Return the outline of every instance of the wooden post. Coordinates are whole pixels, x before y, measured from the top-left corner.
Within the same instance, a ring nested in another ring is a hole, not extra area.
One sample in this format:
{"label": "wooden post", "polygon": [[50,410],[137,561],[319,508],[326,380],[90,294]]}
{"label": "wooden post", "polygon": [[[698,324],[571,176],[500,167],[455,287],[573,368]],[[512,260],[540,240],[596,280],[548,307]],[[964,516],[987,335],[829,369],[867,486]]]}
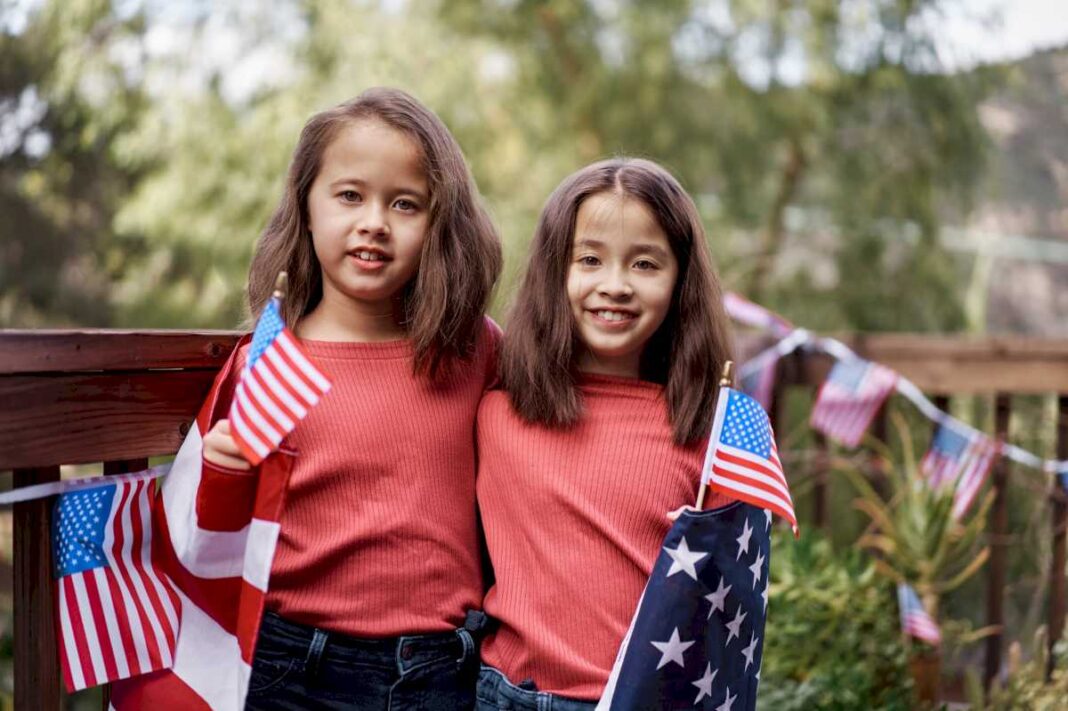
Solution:
{"label": "wooden post", "polygon": [[[54,603],[50,523],[53,498],[42,499],[15,504],[13,508],[14,628],[14,700],[16,708],[30,708],[50,711],[61,708],[59,669],[54,623]],[[14,487],[56,481],[60,478],[59,466],[29,469],[15,469]]]}
{"label": "wooden post", "polygon": [[[994,466],[992,481],[995,497],[988,525],[988,542],[991,552],[988,568],[988,581],[986,615],[986,624],[996,627],[997,631],[986,638],[984,684],[988,690],[997,677],[1000,669],[1002,647],[1004,635],[1002,627],[1004,623],[1003,601],[1006,573],[1006,562],[1008,511],[1007,506],[1007,484],[1010,467],[1008,459],[1000,456]],[[997,393],[995,400],[995,436],[1003,441],[1007,438],[1011,413],[1011,397],[1005,393]]]}
{"label": "wooden post", "polygon": [[[1050,578],[1048,620],[1048,640],[1049,650],[1046,674],[1047,681],[1051,676],[1054,667],[1053,648],[1064,632],[1066,609],[1066,551],[1068,520],[1068,496],[1059,479],[1055,478],[1052,484],[1052,510],[1051,521],[1053,542]],[[1057,460],[1068,460],[1068,395],[1063,394],[1058,397],[1057,413]]]}
{"label": "wooden post", "polygon": [[815,450],[813,480],[814,514],[815,524],[818,528],[826,530],[827,526],[827,476],[829,464],[829,456],[827,439],[824,433],[813,431]]}

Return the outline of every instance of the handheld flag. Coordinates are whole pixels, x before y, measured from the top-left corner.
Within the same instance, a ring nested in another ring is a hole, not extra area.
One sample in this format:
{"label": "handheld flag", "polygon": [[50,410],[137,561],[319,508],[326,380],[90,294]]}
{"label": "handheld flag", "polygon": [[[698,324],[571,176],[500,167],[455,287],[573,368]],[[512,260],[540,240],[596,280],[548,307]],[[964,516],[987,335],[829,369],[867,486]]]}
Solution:
{"label": "handheld flag", "polygon": [[150,494],[153,483],[150,478],[128,478],[119,482],[70,491],[59,496],[55,502],[52,531],[56,586],[57,629],[64,682],[69,692],[171,667],[179,626],[179,601],[169,579],[161,570],[151,551]]}
{"label": "handheld flag", "polygon": [[172,582],[180,604],[180,623],[171,667],[111,684],[111,706],[118,711],[149,708],[236,711],[244,708],[255,646],[280,527],[279,523],[293,458],[285,449],[273,452],[248,476],[218,472],[203,464],[203,436],[229,405],[220,394],[231,383],[237,357],[249,341],[245,338],[219,373],[153,504],[152,528],[161,567]]}
{"label": "handheld flag", "polygon": [[245,368],[235,392],[229,415],[233,438],[249,462],[256,465],[277,448],[285,437],[330,388],[331,382],[314,364],[282,320],[278,295],[270,299],[257,324]]}
{"label": "handheld flag", "polygon": [[875,415],[894,389],[898,376],[894,371],[884,366],[861,359],[837,361],[819,391],[811,416],[811,425],[816,429],[850,447],[857,446]]}
{"label": "handheld flag", "polygon": [[934,645],[940,644],[941,638],[939,627],[927,611],[913,588],[905,583],[898,583],[898,600],[902,631],[907,634]]}
{"label": "handheld flag", "polygon": [[766,413],[754,399],[724,385],[720,389],[708,448],[702,474],[702,483],[723,494],[772,511],[789,521],[796,535],[798,530],[792,500],[782,467],[770,422]]}
{"label": "handheld flag", "polygon": [[959,520],[974,502],[1000,451],[998,442],[965,425],[951,425],[943,423],[939,427],[927,452],[921,462],[921,470],[931,487],[936,489],[952,482],[954,489],[953,516]]}
{"label": "handheld flag", "polygon": [[684,510],[668,533],[629,630],[622,643],[597,711],[622,711],[642,709],[729,709],[733,711],[751,711],[755,708],[760,673],[768,592],[771,514],[740,501],[709,511]]}

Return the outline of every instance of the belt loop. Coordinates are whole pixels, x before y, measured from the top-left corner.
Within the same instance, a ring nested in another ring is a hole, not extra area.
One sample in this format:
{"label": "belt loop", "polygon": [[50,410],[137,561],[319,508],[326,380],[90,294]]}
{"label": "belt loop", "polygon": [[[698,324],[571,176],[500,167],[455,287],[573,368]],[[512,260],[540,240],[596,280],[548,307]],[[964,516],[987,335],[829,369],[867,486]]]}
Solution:
{"label": "belt loop", "polygon": [[466,661],[473,655],[476,649],[476,644],[471,632],[464,628],[458,628],[455,632],[462,645],[462,651],[460,656],[456,661],[458,667],[462,667]]}
{"label": "belt loop", "polygon": [[317,678],[320,669],[320,665],[328,638],[328,633],[320,629],[316,628],[313,635],[304,664],[304,669],[306,677],[310,680]]}

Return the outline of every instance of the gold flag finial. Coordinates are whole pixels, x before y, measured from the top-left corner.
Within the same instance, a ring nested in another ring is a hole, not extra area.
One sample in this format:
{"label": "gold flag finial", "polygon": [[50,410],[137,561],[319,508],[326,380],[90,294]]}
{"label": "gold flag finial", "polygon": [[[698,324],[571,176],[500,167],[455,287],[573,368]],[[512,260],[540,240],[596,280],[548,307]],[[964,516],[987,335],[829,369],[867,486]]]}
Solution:
{"label": "gold flag finial", "polygon": [[280,299],[284,299],[286,295],[286,291],[288,283],[288,276],[286,271],[280,271],[277,276],[273,293],[273,296]]}

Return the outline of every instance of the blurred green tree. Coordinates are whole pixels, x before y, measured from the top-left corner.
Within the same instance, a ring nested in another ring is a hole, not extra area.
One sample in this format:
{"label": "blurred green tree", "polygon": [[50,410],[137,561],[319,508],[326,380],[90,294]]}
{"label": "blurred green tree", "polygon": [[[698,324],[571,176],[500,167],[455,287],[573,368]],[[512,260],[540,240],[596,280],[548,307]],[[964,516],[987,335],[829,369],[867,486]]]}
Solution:
{"label": "blurred green tree", "polygon": [[0,326],[107,325],[111,319],[110,281],[122,265],[110,255],[113,213],[141,174],[142,167],[118,159],[115,139],[134,128],[147,102],[139,85],[140,41],[145,25],[139,13],[122,13],[103,0],[56,0],[43,3],[23,17],[24,5],[5,3],[0,10],[0,213],[5,217],[0,228]]}

